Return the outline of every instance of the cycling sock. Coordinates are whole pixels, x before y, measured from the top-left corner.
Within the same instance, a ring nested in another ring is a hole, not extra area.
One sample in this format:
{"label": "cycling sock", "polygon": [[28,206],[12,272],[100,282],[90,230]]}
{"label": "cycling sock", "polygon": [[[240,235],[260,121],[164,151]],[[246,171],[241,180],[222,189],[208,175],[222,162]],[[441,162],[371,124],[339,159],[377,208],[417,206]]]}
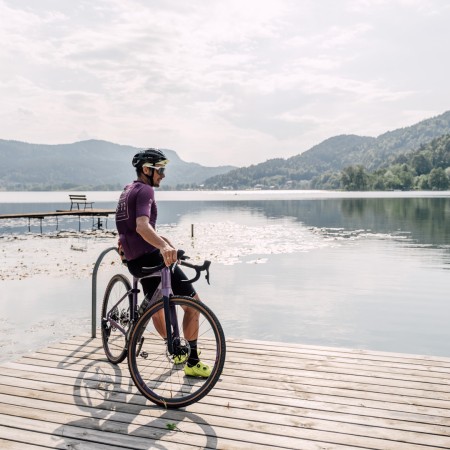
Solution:
{"label": "cycling sock", "polygon": [[197,345],[197,340],[192,340],[194,341],[187,341],[189,342],[190,350],[190,355],[187,361],[187,366],[191,367],[195,366],[200,361],[198,356]]}

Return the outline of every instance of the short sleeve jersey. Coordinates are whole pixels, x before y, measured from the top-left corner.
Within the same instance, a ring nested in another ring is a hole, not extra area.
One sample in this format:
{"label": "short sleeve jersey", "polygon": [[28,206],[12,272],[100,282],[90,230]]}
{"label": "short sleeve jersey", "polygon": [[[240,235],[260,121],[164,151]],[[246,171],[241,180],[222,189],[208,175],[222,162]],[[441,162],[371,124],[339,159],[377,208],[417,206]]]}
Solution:
{"label": "short sleeve jersey", "polygon": [[138,217],[145,216],[149,217],[149,221],[151,226],[156,230],[157,211],[157,207],[154,196],[154,189],[150,186],[140,181],[135,181],[126,186],[121,194],[116,210],[116,225],[119,235],[120,241],[124,250],[125,255],[128,260],[133,260],[147,253],[156,251],[157,249],[143,239],[136,231],[136,220]]}

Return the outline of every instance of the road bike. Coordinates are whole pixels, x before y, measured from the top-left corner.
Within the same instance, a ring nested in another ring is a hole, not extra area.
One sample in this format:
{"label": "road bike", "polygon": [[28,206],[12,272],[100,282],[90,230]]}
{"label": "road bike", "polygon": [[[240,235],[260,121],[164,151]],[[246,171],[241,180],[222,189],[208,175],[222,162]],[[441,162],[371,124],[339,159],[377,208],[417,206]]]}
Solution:
{"label": "road bike", "polygon": [[[188,297],[172,295],[170,271],[176,266],[166,267],[164,263],[155,267],[148,267],[141,269],[146,276],[159,276],[162,281],[150,300],[146,297],[140,302],[138,285],[140,278],[133,277],[132,285],[124,274],[115,274],[106,286],[101,313],[101,332],[104,351],[109,361],[114,364],[118,364],[128,357],[129,372],[136,386],[145,397],[157,405],[167,408],[178,408],[187,406],[199,400],[209,393],[219,379],[222,372],[225,360],[226,346],[224,334],[221,324],[210,308],[201,301]],[[189,341],[185,335],[184,329],[191,335],[197,336],[198,350],[202,363],[208,364],[212,370],[208,378],[186,376],[183,370],[191,352]],[[178,264],[195,270],[196,275],[186,282],[192,283],[198,280],[203,272],[208,283],[210,262],[206,261],[201,265],[195,265],[185,261],[189,258],[179,249],[178,254]]]}

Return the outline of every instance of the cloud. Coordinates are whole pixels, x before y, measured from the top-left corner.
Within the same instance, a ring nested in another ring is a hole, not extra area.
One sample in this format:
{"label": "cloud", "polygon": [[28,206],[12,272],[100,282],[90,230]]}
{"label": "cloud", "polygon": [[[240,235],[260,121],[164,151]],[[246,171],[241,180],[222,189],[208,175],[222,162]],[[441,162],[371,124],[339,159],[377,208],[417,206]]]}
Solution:
{"label": "cloud", "polygon": [[[1,137],[45,143],[70,142],[82,135],[138,146],[155,145],[176,150],[183,159],[194,161],[198,157],[210,165],[225,164],[238,160],[253,163],[277,156],[286,157],[301,152],[331,136],[344,133],[380,134],[390,127],[410,125],[411,121],[440,113],[449,108],[445,100],[450,93],[445,76],[449,65],[435,44],[448,41],[448,7],[438,0],[361,1],[357,0],[333,1],[254,0],[221,2],[217,0],[182,3],[170,0],[147,2],[143,0],[58,0],[0,0],[0,35],[3,44],[0,49]],[[29,111],[27,123],[23,111]]]}

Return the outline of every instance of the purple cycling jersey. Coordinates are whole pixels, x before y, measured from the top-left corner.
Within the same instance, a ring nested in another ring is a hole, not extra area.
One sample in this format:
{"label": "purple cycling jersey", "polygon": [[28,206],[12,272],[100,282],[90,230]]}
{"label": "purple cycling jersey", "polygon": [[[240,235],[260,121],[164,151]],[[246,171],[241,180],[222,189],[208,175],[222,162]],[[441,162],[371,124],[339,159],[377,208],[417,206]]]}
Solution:
{"label": "purple cycling jersey", "polygon": [[125,186],[120,198],[116,210],[116,225],[121,243],[127,260],[133,260],[147,253],[156,251],[157,249],[143,239],[136,231],[136,220],[138,217],[145,216],[149,217],[149,221],[151,226],[156,230],[157,208],[154,196],[154,189],[150,186],[139,181],[135,181]]}

